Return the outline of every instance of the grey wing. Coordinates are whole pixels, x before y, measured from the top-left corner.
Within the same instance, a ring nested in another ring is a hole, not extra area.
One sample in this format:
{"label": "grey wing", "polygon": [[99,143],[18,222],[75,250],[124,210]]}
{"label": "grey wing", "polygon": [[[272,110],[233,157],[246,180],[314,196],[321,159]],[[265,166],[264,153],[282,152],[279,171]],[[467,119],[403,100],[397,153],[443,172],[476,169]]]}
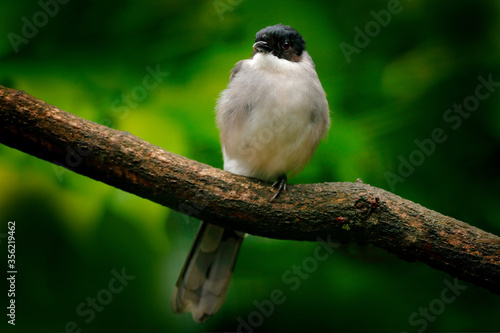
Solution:
{"label": "grey wing", "polygon": [[249,67],[244,65],[249,61],[246,59],[238,62],[231,71],[230,77],[229,78],[230,82],[227,88],[221,93],[217,103],[217,122],[220,132],[221,141],[223,148],[230,144],[229,138],[233,137],[233,133],[240,133],[242,125],[247,118],[250,112],[252,107],[249,103],[246,93],[247,89],[247,81],[241,76]]}
{"label": "grey wing", "polygon": [[245,60],[242,60],[238,62],[231,71],[229,79],[230,82],[233,78],[238,72],[241,68]]}

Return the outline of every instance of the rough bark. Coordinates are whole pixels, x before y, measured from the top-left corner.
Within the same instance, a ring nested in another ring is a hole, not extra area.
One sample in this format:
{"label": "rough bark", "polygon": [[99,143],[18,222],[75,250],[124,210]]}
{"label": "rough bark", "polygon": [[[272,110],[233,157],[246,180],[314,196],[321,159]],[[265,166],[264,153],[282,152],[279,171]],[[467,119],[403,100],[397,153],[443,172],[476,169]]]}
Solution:
{"label": "rough bark", "polygon": [[24,92],[0,87],[0,142],[4,144],[165,206],[216,224],[252,234],[271,238],[315,241],[319,238],[345,242],[370,243],[393,253],[406,260],[420,260],[430,266],[500,294],[500,237],[421,206],[384,190],[361,183],[330,183],[299,185],[290,185],[288,191],[275,202],[269,203],[271,193],[268,183],[235,175],[163,150],[127,132],[111,129],[68,113],[35,98]]}

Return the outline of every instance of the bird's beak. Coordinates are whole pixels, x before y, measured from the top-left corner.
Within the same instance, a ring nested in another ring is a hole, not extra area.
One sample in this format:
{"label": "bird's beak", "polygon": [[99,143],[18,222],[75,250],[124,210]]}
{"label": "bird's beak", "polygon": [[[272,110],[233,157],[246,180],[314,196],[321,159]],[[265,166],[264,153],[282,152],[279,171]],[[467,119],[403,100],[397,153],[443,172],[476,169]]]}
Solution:
{"label": "bird's beak", "polygon": [[253,46],[253,47],[256,51],[261,52],[267,53],[271,52],[271,48],[268,44],[267,42],[261,41],[257,41]]}

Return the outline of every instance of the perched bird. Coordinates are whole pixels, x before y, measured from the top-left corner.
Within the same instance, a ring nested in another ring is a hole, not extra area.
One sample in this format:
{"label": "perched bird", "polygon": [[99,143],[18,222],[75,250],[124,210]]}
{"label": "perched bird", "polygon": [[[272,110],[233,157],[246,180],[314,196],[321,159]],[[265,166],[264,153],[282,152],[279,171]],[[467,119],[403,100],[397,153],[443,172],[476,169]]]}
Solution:
{"label": "perched bird", "polygon": [[[274,200],[286,189],[287,175],[298,174],[311,159],[320,141],[326,134],[330,125],[329,110],[324,90],[318,78],[312,59],[305,49],[305,41],[297,31],[289,26],[279,24],[261,29],[256,35],[252,57],[238,62],[232,70],[228,87],[220,95],[216,109],[224,162],[224,170],[237,174],[269,181],[277,181],[272,185],[277,189],[270,201]],[[219,310],[225,298],[244,234],[208,223],[203,221],[176,285],[172,298],[172,310],[177,313],[191,311],[195,321],[204,322]]]}

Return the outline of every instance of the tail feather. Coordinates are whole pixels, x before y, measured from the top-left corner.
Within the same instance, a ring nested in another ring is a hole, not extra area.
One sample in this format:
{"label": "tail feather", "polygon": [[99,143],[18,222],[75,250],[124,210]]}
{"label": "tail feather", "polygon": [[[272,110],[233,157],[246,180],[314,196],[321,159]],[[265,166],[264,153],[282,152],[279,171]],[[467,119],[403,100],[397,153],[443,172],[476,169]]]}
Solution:
{"label": "tail feather", "polygon": [[172,296],[172,308],[174,312],[179,313],[191,311],[195,321],[204,322],[219,310],[225,298],[242,241],[242,236],[233,230],[225,229],[208,223],[202,222],[188,257],[181,272]]}

